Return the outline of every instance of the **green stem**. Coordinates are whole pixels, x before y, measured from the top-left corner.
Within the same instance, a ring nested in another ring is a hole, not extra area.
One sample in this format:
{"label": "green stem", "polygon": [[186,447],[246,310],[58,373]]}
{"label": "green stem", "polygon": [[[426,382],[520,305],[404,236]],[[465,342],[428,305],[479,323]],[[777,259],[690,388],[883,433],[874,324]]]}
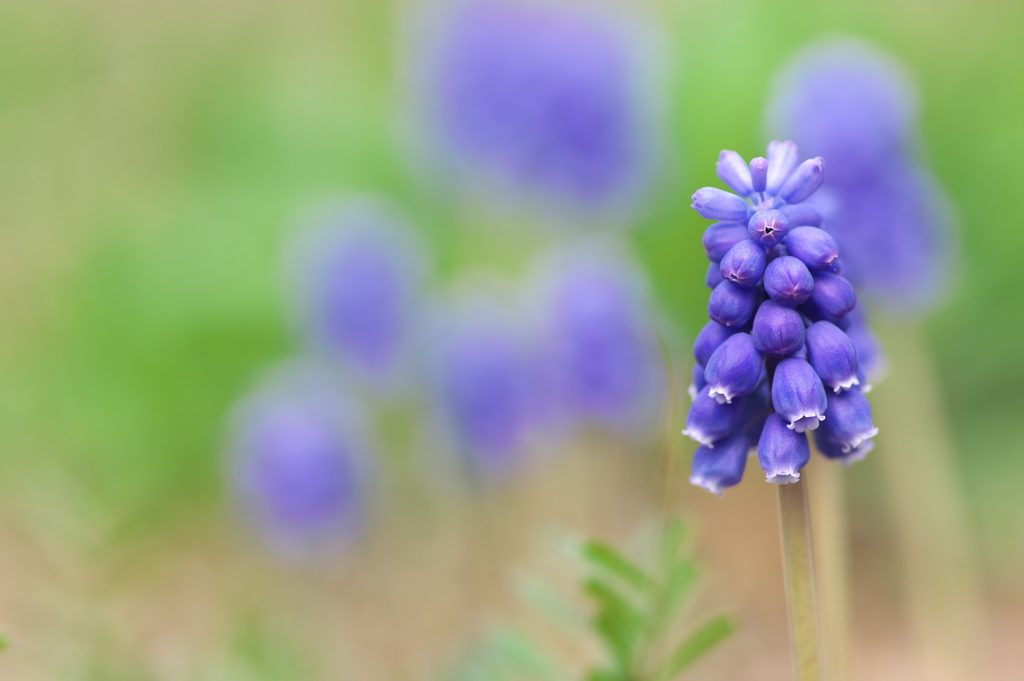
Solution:
{"label": "green stem", "polygon": [[804,480],[795,483],[778,485],[781,535],[793,649],[797,681],[823,681],[823,673],[820,619],[815,589],[809,507]]}

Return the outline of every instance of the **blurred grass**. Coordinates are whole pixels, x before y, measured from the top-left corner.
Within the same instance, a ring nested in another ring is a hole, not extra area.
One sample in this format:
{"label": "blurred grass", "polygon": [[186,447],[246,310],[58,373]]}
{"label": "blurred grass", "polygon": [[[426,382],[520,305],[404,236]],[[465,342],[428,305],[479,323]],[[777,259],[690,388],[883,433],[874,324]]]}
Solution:
{"label": "blurred grass", "polygon": [[[476,215],[457,212],[427,195],[403,159],[397,131],[401,94],[397,9],[387,2],[158,2],[148,3],[8,0],[0,8],[0,246],[6,257],[0,275],[4,330],[0,337],[0,454],[4,482],[16,501],[37,492],[41,476],[64,476],[78,503],[144,532],[147,523],[219,503],[219,433],[224,413],[259,367],[292,351],[280,286],[280,248],[295,218],[317,201],[345,192],[368,190],[390,194],[413,216],[436,249],[443,275],[478,257],[498,262],[528,251],[541,235],[473,232]],[[977,521],[991,565],[1010,574],[1024,554],[1024,514],[1013,493],[1024,480],[1024,409],[1019,259],[1024,243],[1012,206],[1023,168],[1024,50],[1020,46],[1024,7],[1015,2],[987,2],[984,12],[968,0],[818,3],[732,1],[647,3],[669,34],[670,168],[634,235],[667,312],[692,334],[704,323],[704,261],[697,241],[705,223],[687,208],[693,188],[715,182],[712,162],[722,147],[750,154],[762,145],[761,113],[773,72],[793,51],[824,34],[856,35],[876,41],[917,73],[923,91],[923,129],[932,165],[959,209],[964,257],[947,304],[927,321]]]}

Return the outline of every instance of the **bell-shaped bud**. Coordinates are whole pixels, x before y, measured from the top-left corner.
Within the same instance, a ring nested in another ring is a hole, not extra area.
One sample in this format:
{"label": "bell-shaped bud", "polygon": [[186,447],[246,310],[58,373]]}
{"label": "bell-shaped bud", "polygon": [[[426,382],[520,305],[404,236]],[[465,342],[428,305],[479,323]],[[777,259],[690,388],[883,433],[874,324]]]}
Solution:
{"label": "bell-shaped bud", "polygon": [[819,211],[812,206],[806,203],[791,205],[784,205],[778,209],[788,217],[792,227],[809,226],[820,227],[822,221],[822,217]]}
{"label": "bell-shaped bud", "polygon": [[749,237],[763,246],[772,247],[784,240],[789,228],[789,221],[785,214],[778,210],[763,210],[755,212],[748,221],[747,230]]}
{"label": "bell-shaped bud", "polygon": [[760,280],[763,275],[767,262],[765,248],[748,239],[739,242],[730,249],[723,258],[720,265],[720,272],[722,277],[740,286],[748,287],[755,286]]}
{"label": "bell-shaped bud", "polygon": [[721,268],[719,263],[711,262],[708,267],[705,278],[705,283],[707,287],[713,289],[724,280],[724,278],[721,273]]}
{"label": "bell-shaped bud", "polygon": [[821,157],[805,160],[786,181],[777,195],[789,204],[797,204],[806,200],[820,188],[824,181],[825,162]]}
{"label": "bell-shaped bud", "polygon": [[728,252],[735,244],[748,239],[747,226],[740,223],[727,223],[723,222],[710,225],[703,234],[702,241],[708,259],[715,263],[719,263]]}
{"label": "bell-shaped bud", "polygon": [[834,238],[828,232],[816,227],[804,226],[792,229],[788,234],[785,242],[788,254],[797,258],[810,268],[814,270],[827,270],[839,259],[839,248]]}
{"label": "bell-shaped bud", "polygon": [[717,442],[729,436],[736,429],[743,414],[741,410],[741,401],[736,401],[732,403],[720,403],[713,398],[707,395],[706,391],[699,391],[687,415],[686,428],[682,433],[703,445],[713,448]]}
{"label": "bell-shaped bud", "polygon": [[753,191],[757,193],[765,192],[767,184],[767,177],[769,164],[766,158],[758,157],[751,160],[749,166],[751,177]]}
{"label": "bell-shaped bud", "polygon": [[703,218],[735,222],[745,219],[748,213],[748,205],[742,198],[732,193],[712,187],[705,187],[700,189],[693,195],[691,207],[697,211]]}
{"label": "bell-shaped bud", "polygon": [[819,451],[826,457],[830,459],[839,461],[844,466],[848,466],[861,460],[874,448],[874,442],[871,440],[865,440],[858,446],[845,451],[843,445],[832,441],[827,438],[823,429],[819,429],[815,434],[815,443]]}
{"label": "bell-shaped bud", "polygon": [[797,145],[791,141],[771,141],[768,146],[768,167],[766,181],[766,191],[772,195],[776,195],[797,166],[799,159]]}
{"label": "bell-shaped bud", "polygon": [[707,384],[704,374],[704,367],[699,364],[695,364],[692,370],[691,378],[691,382],[687,390],[691,402],[696,400],[697,394],[703,390]]}
{"label": "bell-shaped bud", "polygon": [[741,196],[750,196],[754,191],[750,171],[745,161],[736,151],[723,150],[715,167],[718,177],[727,185]]}
{"label": "bell-shaped bud", "polygon": [[764,276],[764,283],[765,291],[774,302],[793,307],[802,304],[809,298],[814,287],[814,280],[811,273],[804,263],[792,256],[782,256],[771,261],[766,268]]}
{"label": "bell-shaped bud", "polygon": [[755,347],[760,351],[773,356],[782,357],[790,355],[803,347],[805,340],[804,324],[800,314],[794,309],[768,299],[760,305],[755,315],[751,333]]}
{"label": "bell-shaped bud", "polygon": [[820,439],[840,446],[844,453],[851,453],[854,449],[861,448],[865,442],[877,434],[878,428],[873,425],[871,405],[858,388],[829,394],[825,420],[820,427]]}
{"label": "bell-shaped bud", "polygon": [[826,321],[818,321],[806,329],[806,339],[809,362],[826,387],[831,388],[836,394],[859,384],[857,373],[859,362],[853,341],[838,326]]}
{"label": "bell-shaped bud", "polygon": [[758,385],[763,365],[763,361],[750,335],[746,333],[738,333],[725,340],[711,356],[705,368],[704,375],[707,382],[708,395],[720,402],[730,403],[736,397],[748,394]]}
{"label": "bell-shaped bud", "polygon": [[840,275],[824,272],[814,272],[814,286],[808,299],[808,315],[813,318],[834,321],[840,320],[856,307],[857,299],[853,288],[849,281]]}
{"label": "bell-shaped bud", "polygon": [[722,496],[722,490],[735,485],[741,481],[746,465],[751,442],[743,431],[739,431],[714,447],[701,446],[694,455],[690,480],[691,484],[704,488],[718,496]]}
{"label": "bell-shaped bud", "polygon": [[726,327],[712,320],[707,323],[698,334],[693,346],[695,361],[702,366],[706,366],[713,352],[726,340],[738,331],[734,328]]}
{"label": "bell-shaped bud", "polygon": [[802,359],[788,358],[779,363],[774,374],[772,384],[772,403],[776,412],[789,422],[787,427],[798,432],[817,429],[820,422],[824,420],[827,407],[827,395],[821,380],[809,363]]}
{"label": "bell-shaped bud", "polygon": [[759,292],[757,287],[740,287],[725,279],[713,290],[709,300],[708,311],[709,317],[720,324],[730,327],[738,327],[747,323],[753,315],[759,301]]}
{"label": "bell-shaped bud", "polygon": [[800,477],[800,470],[809,462],[810,450],[806,434],[790,429],[783,417],[776,413],[768,416],[763,427],[758,444],[758,457],[760,465],[765,472],[767,482],[782,484],[797,482]]}

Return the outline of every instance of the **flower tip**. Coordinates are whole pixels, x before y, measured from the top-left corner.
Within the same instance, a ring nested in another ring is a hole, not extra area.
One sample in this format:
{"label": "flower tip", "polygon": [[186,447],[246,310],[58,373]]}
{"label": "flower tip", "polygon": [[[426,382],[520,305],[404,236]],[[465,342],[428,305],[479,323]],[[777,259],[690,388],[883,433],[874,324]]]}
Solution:
{"label": "flower tip", "polygon": [[689,478],[689,482],[693,485],[704,489],[710,492],[720,498],[724,496],[723,492],[719,486],[712,481],[707,479],[702,476],[693,475]]}
{"label": "flower tip", "polygon": [[799,482],[800,476],[799,471],[780,471],[766,476],[766,482],[776,484],[789,484]]}

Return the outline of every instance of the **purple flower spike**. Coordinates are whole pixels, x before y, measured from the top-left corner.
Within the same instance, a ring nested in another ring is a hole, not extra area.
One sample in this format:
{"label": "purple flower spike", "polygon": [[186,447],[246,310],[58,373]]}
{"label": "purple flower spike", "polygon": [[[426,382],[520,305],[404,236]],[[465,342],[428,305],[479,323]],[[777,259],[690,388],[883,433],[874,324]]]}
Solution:
{"label": "purple flower spike", "polygon": [[754,344],[757,350],[776,357],[783,357],[795,353],[804,345],[805,339],[804,323],[800,313],[790,307],[769,300],[762,303],[755,314],[751,335]]}
{"label": "purple flower spike", "polygon": [[843,318],[856,307],[857,300],[852,285],[843,276],[826,272],[818,272],[814,275],[814,287],[807,302],[826,320],[838,320]]}
{"label": "purple flower spike", "polygon": [[746,333],[737,333],[726,340],[711,356],[706,366],[704,373],[708,388],[708,395],[720,402],[731,403],[735,397],[746,395],[755,389],[761,376],[763,362],[751,336]]}
{"label": "purple flower spike", "polygon": [[785,214],[778,210],[763,210],[755,213],[749,220],[747,229],[749,237],[763,246],[772,247],[784,240],[789,228],[789,221]]}
{"label": "purple flower spike", "polygon": [[706,366],[708,361],[715,350],[730,337],[736,333],[737,329],[724,326],[713,320],[707,323],[699,333],[694,343],[694,356],[698,364]]}
{"label": "purple flower spike", "polygon": [[784,419],[778,414],[771,414],[766,420],[758,444],[758,460],[766,475],[766,482],[781,484],[797,482],[800,477],[800,471],[810,460],[810,450],[806,434],[790,429]]}
{"label": "purple flower spike", "polygon": [[716,223],[709,226],[705,231],[702,238],[703,245],[708,259],[716,263],[720,262],[727,252],[736,244],[748,238],[747,226],[739,223]]}
{"label": "purple flower spike", "polygon": [[878,433],[878,428],[873,425],[870,403],[860,390],[853,389],[838,393],[828,394],[828,406],[825,420],[819,429],[819,439],[840,446],[843,452],[849,454],[855,449],[862,448],[864,443]]}
{"label": "purple flower spike", "polygon": [[720,283],[725,280],[723,276],[722,276],[720,264],[713,262],[709,264],[706,274],[705,281],[706,287],[713,289]]}
{"label": "purple flower spike", "polygon": [[722,496],[722,490],[736,485],[741,481],[746,465],[751,442],[743,432],[739,431],[713,448],[702,446],[695,453],[692,467],[691,484],[701,487],[720,497]]}
{"label": "purple flower spike", "polygon": [[790,204],[797,204],[806,200],[820,188],[824,181],[825,163],[820,156],[803,162],[789,178],[782,187],[778,196]]}
{"label": "purple flower spike", "polygon": [[819,430],[815,435],[815,443],[819,451],[826,457],[830,459],[839,461],[844,466],[849,466],[865,458],[868,453],[874,448],[874,444],[873,440],[865,440],[859,446],[850,448],[844,451],[843,445],[832,441],[826,438],[824,430]]}
{"label": "purple flower spike", "polygon": [[770,262],[766,268],[764,279],[765,291],[774,302],[793,307],[803,304],[810,296],[814,286],[814,280],[812,274],[802,262],[793,256],[782,256]]}
{"label": "purple flower spike", "polygon": [[768,146],[768,166],[766,182],[766,192],[773,195],[777,194],[799,163],[798,147],[791,141],[771,141]]}
{"label": "purple flower spike", "polygon": [[809,226],[793,228],[787,237],[785,242],[788,254],[799,259],[810,268],[814,270],[828,270],[839,258],[839,248],[834,238],[824,230]]}
{"label": "purple flower spike", "polygon": [[729,281],[725,280],[714,289],[709,300],[708,313],[711,318],[724,326],[737,327],[746,324],[752,317],[759,301],[760,292],[756,287],[748,288],[738,286]]}
{"label": "purple flower spike", "polygon": [[721,276],[737,285],[747,287],[755,286],[761,279],[767,263],[767,256],[763,247],[746,238],[731,248],[723,258],[720,265]]}
{"label": "purple flower spike", "polygon": [[789,358],[780,362],[776,369],[772,385],[772,403],[777,413],[789,422],[788,427],[800,433],[818,428],[820,422],[824,420],[828,405],[826,392],[821,380],[809,363],[799,358]]}
{"label": "purple flower spike", "polygon": [[841,329],[828,321],[820,321],[811,325],[806,332],[806,339],[809,362],[820,377],[825,386],[837,393],[859,384],[857,373],[859,364],[856,349],[853,342]]}
{"label": "purple flower spike", "polygon": [[701,216],[708,219],[736,222],[746,219],[748,213],[748,205],[740,196],[712,187],[706,187],[698,190],[693,196],[691,207],[697,211]]}
{"label": "purple flower spike", "polygon": [[822,223],[822,215],[817,209],[806,203],[801,203],[794,205],[785,205],[779,208],[789,219],[790,224],[792,228],[803,226],[809,226],[820,227]]}
{"label": "purple flower spike", "polygon": [[728,186],[741,196],[750,196],[754,191],[750,170],[744,160],[736,151],[721,151],[716,168],[717,175]]}
{"label": "purple flower spike", "polygon": [[754,192],[759,193],[766,192],[768,168],[768,160],[762,157],[758,157],[751,160],[749,167],[752,181],[752,185]]}
{"label": "purple flower spike", "polygon": [[692,404],[687,417],[686,426],[683,434],[700,443],[711,448],[715,448],[715,443],[729,436],[736,428],[743,414],[741,401],[730,403],[720,403],[701,390]]}

